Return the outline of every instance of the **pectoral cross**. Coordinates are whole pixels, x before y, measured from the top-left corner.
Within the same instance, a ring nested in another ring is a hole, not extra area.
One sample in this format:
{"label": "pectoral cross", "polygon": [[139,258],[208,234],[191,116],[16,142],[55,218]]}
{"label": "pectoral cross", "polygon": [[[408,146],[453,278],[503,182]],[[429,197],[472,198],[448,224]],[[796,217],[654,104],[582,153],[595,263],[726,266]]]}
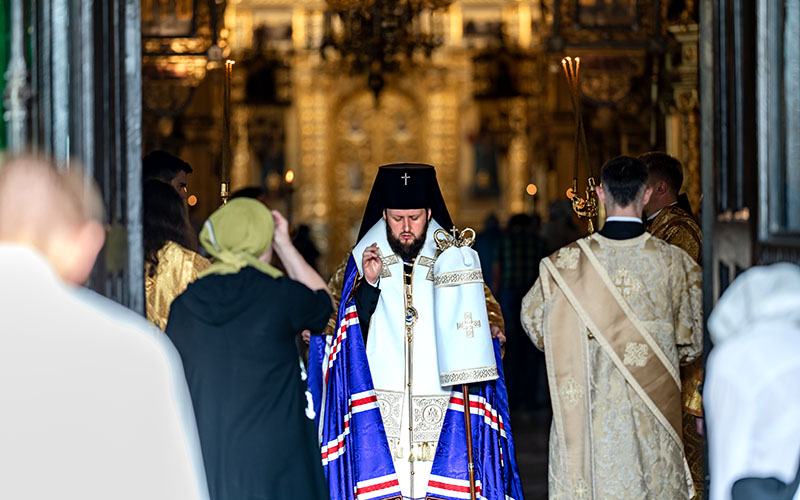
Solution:
{"label": "pectoral cross", "polygon": [[466,338],[474,338],[474,328],[479,328],[481,325],[480,320],[473,322],[471,312],[466,312],[464,318],[464,322],[457,322],[457,329],[466,331]]}
{"label": "pectoral cross", "polygon": [[404,181],[404,185],[407,186],[407,182],[410,177],[407,172],[401,177]]}

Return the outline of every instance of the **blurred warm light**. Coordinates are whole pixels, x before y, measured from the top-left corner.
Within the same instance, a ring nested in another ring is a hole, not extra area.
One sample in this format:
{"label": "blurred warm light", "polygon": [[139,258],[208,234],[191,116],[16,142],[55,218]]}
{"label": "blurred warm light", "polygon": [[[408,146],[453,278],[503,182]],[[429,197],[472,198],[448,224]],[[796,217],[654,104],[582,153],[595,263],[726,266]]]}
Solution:
{"label": "blurred warm light", "polygon": [[187,200],[189,206],[194,206],[197,204],[198,200],[196,196],[194,195],[190,195]]}
{"label": "blurred warm light", "polygon": [[538,189],[536,185],[531,183],[527,185],[526,190],[527,194],[531,196],[535,195],[537,193]]}
{"label": "blurred warm light", "polygon": [[285,174],[285,182],[291,184],[294,180],[295,176],[294,172],[290,168]]}

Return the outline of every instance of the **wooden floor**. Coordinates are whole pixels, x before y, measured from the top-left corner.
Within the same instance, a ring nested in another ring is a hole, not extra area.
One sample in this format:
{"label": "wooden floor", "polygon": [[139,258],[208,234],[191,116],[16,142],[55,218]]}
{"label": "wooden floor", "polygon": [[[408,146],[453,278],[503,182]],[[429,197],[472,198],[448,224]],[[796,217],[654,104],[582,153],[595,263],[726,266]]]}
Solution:
{"label": "wooden floor", "polygon": [[548,440],[551,417],[550,409],[529,413],[517,413],[511,415],[511,422],[516,448],[517,459],[524,492],[526,500],[547,500],[547,474]]}

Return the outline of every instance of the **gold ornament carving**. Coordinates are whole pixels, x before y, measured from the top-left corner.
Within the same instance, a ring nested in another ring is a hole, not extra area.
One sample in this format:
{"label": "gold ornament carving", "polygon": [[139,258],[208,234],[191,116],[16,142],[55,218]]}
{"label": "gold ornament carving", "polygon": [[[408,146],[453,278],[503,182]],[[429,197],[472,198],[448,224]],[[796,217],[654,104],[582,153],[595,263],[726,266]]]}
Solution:
{"label": "gold ornament carving", "polygon": [[[667,1],[653,2],[644,2],[637,0],[626,0],[618,5],[605,7],[611,15],[605,18],[596,15],[588,16],[588,10],[596,6],[602,10],[601,2],[594,2],[598,5],[592,5],[589,1],[580,2],[573,0],[556,0],[559,7],[560,21],[558,28],[558,36],[572,43],[583,43],[604,44],[626,42],[644,42],[654,35],[665,34],[665,24],[661,21],[666,18]],[[656,26],[661,26],[660,32]]]}

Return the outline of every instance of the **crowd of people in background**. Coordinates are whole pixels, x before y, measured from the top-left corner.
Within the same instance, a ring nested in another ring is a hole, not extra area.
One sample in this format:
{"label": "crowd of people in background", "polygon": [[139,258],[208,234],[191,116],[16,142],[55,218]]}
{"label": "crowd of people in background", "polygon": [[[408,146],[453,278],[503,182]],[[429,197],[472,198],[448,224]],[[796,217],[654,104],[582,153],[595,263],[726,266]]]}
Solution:
{"label": "crowd of people in background", "polygon": [[520,322],[520,316],[522,299],[539,277],[539,261],[565,244],[575,240],[585,234],[585,227],[574,214],[569,200],[557,200],[549,206],[549,220],[543,226],[540,215],[523,213],[511,215],[503,229],[496,214],[491,214],[485,219],[482,231],[478,233],[474,247],[480,256],[484,280],[498,299],[505,319],[505,335],[512,349],[507,350],[504,360],[504,367],[509,376],[506,381],[511,409],[518,418],[528,419],[533,412],[549,408],[549,395],[544,362],[544,354],[530,344]]}

